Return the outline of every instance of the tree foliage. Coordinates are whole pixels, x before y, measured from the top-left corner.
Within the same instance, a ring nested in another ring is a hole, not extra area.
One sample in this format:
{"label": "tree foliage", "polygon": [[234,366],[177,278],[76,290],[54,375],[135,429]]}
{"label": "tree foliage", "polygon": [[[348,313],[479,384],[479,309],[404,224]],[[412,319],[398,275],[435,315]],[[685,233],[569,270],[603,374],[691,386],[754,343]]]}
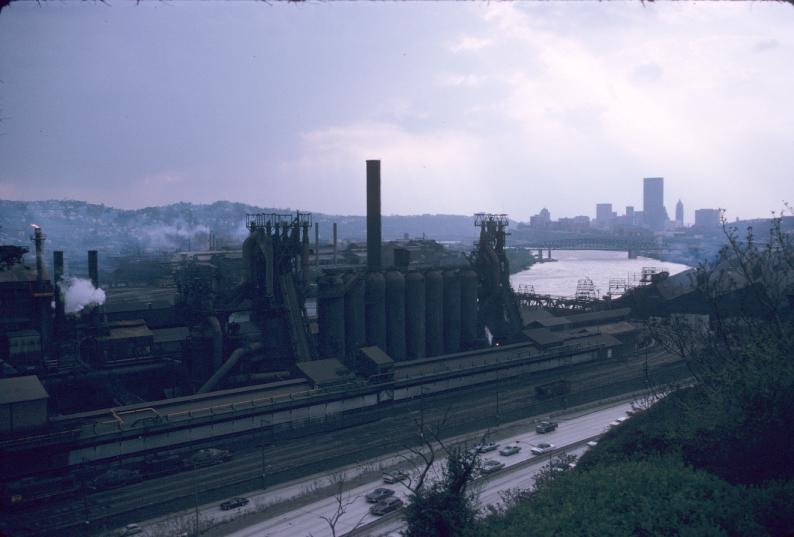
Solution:
{"label": "tree foliage", "polygon": [[477,508],[471,493],[470,486],[479,463],[479,456],[476,452],[457,447],[446,450],[447,458],[440,478],[434,481],[425,480],[423,485],[413,490],[404,513],[406,529],[403,533],[404,537],[454,537],[461,536],[465,530],[473,525]]}
{"label": "tree foliage", "polygon": [[554,536],[612,536],[740,536],[747,537],[767,535],[766,531],[754,518],[753,505],[747,502],[744,491],[705,472],[692,469],[672,457],[600,465],[587,471],[561,475],[550,481],[518,506],[504,514],[470,529],[467,535],[471,537]]}

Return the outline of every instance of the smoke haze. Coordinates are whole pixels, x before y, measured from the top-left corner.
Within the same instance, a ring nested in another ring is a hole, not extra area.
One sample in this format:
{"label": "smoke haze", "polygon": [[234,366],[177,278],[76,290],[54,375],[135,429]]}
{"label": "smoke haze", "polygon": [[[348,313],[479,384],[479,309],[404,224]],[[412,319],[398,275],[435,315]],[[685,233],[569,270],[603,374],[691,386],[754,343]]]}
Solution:
{"label": "smoke haze", "polygon": [[90,280],[82,278],[70,277],[64,279],[61,285],[61,292],[64,303],[65,314],[75,314],[80,312],[87,306],[96,306],[101,305],[105,302],[106,296],[104,291],[100,288],[95,288]]}

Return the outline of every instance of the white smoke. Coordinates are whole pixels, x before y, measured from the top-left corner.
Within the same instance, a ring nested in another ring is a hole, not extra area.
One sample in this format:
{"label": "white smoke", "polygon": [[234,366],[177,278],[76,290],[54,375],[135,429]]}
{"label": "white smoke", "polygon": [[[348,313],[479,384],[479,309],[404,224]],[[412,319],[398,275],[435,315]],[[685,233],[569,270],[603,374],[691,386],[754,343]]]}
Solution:
{"label": "white smoke", "polygon": [[186,243],[188,240],[203,244],[207,239],[210,229],[205,225],[192,225],[179,221],[169,225],[151,225],[139,228],[135,233],[139,241],[141,241],[146,250],[163,251],[172,251],[178,249],[183,249],[187,247]]}
{"label": "white smoke", "polygon": [[87,306],[96,306],[101,305],[105,302],[106,296],[104,290],[94,287],[91,280],[82,278],[68,277],[61,281],[61,295],[64,302],[64,309],[66,314],[73,314],[78,313]]}

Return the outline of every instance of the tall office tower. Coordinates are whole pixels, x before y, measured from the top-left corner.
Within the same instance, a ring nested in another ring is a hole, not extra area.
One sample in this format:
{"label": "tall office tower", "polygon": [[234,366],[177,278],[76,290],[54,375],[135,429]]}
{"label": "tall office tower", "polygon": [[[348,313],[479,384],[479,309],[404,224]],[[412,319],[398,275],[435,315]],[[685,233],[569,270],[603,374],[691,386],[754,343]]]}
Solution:
{"label": "tall office tower", "polygon": [[626,206],[625,211],[625,215],[627,224],[630,225],[635,225],[635,214],[634,207],[632,206]]}
{"label": "tall office tower", "polygon": [[612,203],[600,203],[596,205],[596,222],[597,226],[602,227],[608,227],[610,224],[613,217],[612,207]]}
{"label": "tall office tower", "polygon": [[675,214],[675,219],[677,227],[683,227],[684,217],[684,209],[682,201],[679,199],[676,205]]}
{"label": "tall office tower", "polygon": [[643,201],[643,215],[645,226],[655,230],[662,230],[668,220],[668,216],[664,204],[664,197],[663,193],[664,187],[664,179],[661,177],[652,177],[650,178],[644,178]]}

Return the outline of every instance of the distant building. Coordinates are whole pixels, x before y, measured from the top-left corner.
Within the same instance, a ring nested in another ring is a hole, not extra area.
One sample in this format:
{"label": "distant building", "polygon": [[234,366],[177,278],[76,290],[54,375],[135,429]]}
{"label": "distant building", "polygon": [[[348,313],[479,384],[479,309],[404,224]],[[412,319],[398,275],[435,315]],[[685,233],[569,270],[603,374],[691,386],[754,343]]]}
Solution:
{"label": "distant building", "polygon": [[644,225],[649,228],[655,230],[663,230],[668,217],[664,204],[664,178],[659,177],[644,178],[643,191],[643,207]]}
{"label": "distant building", "polygon": [[547,228],[551,222],[550,213],[547,208],[543,208],[538,214],[530,217],[530,228],[538,228],[540,229]]}
{"label": "distant building", "polygon": [[598,227],[606,228],[610,226],[611,223],[615,216],[615,214],[612,210],[612,203],[600,203],[596,205],[596,223]]}
{"label": "distant building", "polygon": [[637,224],[636,214],[633,206],[626,206],[625,211],[625,225],[632,226],[638,225]]}
{"label": "distant building", "polygon": [[582,215],[571,218],[560,218],[551,224],[551,229],[563,231],[587,231],[590,227],[590,218],[587,216],[580,216]]}
{"label": "distant building", "polygon": [[717,227],[721,225],[722,209],[697,209],[695,212],[695,227],[700,227],[704,228]]}
{"label": "distant building", "polygon": [[676,227],[683,227],[684,219],[684,209],[682,201],[679,199],[676,205],[675,214]]}

